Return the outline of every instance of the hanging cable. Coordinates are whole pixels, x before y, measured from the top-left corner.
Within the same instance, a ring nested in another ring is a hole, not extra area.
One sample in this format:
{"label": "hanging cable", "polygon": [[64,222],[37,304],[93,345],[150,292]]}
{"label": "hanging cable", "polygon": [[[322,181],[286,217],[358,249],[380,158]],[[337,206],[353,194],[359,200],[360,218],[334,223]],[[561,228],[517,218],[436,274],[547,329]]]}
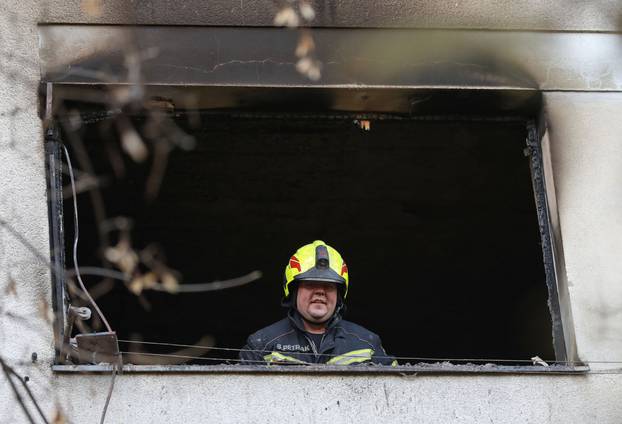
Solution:
{"label": "hanging cable", "polygon": [[[422,357],[393,356],[387,355],[375,355],[375,357],[384,359],[389,358],[405,361],[409,360],[414,361],[456,362],[476,362],[499,363],[525,363],[532,364],[534,360],[528,359],[513,359],[491,358],[444,358]],[[177,343],[170,343],[119,339],[118,341],[123,343],[175,347],[203,349],[217,351],[245,352],[269,354],[272,350],[245,349],[237,348],[208,346],[183,344]],[[622,361],[567,361],[545,360],[550,364],[563,365],[586,364],[592,363],[607,364],[622,364]],[[328,357],[343,356],[335,354],[324,354],[318,353],[317,356]],[[189,357],[189,359],[201,359],[206,357]],[[133,354],[143,354],[136,352],[129,352]],[[223,358],[210,358],[213,359],[223,360]],[[152,354],[155,355],[165,355],[163,354]]]}
{"label": "hanging cable", "polygon": [[[81,288],[102,321],[108,331],[112,333],[113,331],[101,310],[86,288],[82,280],[79,269],[77,256],[77,252],[79,237],[79,223],[77,201],[77,195],[75,185],[75,180],[71,160],[67,149],[65,145],[62,145],[67,163],[71,183],[74,215],[74,231],[73,254],[73,260],[76,277]],[[113,391],[116,377],[117,365],[113,364],[112,378],[105,403],[100,420],[100,424],[104,423],[107,410]]]}
{"label": "hanging cable", "polygon": [[245,360],[234,358],[225,359],[216,357],[194,356],[173,354],[153,353],[141,352],[137,352],[121,351],[120,354],[131,355],[145,356],[166,357],[179,358],[184,359],[217,361],[234,362],[239,363],[243,362],[245,363],[266,364],[266,362],[262,360]]}
{"label": "hanging cable", "polygon": [[115,362],[113,365],[112,377],[110,385],[105,403],[104,408],[101,415],[100,424],[104,424],[105,418],[109,404],[113,391],[114,388],[117,371],[117,365]]}
{"label": "hanging cable", "polygon": [[107,320],[95,301],[86,288],[81,277],[78,265],[77,252],[79,236],[79,224],[77,202],[77,195],[75,186],[75,182],[72,164],[68,151],[65,145],[62,145],[69,170],[69,174],[71,182],[74,216],[74,231],[73,254],[73,260],[75,272],[78,282],[82,290],[95,310],[107,329],[108,332],[113,332]]}

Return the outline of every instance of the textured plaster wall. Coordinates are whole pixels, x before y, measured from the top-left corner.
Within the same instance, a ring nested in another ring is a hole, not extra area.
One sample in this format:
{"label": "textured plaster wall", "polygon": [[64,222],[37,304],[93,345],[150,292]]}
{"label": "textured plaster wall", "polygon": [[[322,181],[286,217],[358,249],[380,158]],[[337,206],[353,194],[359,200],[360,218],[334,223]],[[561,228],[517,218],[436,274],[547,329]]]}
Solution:
{"label": "textured plaster wall", "polygon": [[[40,361],[37,365],[20,367],[22,373],[33,378],[31,385],[36,397],[42,400],[48,414],[52,415],[53,403],[49,381],[49,365],[53,350],[50,328],[50,278],[47,266],[36,255],[49,256],[46,190],[41,126],[37,114],[37,90],[39,79],[37,26],[35,17],[36,3],[26,2],[3,2],[0,6],[0,234],[0,355],[10,363],[30,359],[32,351],[38,353]],[[0,422],[22,422],[25,418],[16,408],[17,404],[4,376],[0,373]],[[13,234],[27,242],[28,247]]]}
{"label": "textured plaster wall", "polygon": [[[128,375],[119,376],[106,422],[311,422],[444,422],[622,423],[622,376],[607,373],[584,376],[442,376],[390,377],[372,376]],[[44,256],[49,251],[42,137],[37,111],[38,55],[37,23],[50,4],[24,0],[3,2],[0,8],[0,199],[0,354],[24,376],[51,421],[56,409],[62,409],[74,423],[98,422],[110,376],[92,375],[51,375],[50,366],[53,348],[49,321],[50,282],[47,268],[30,249]],[[570,296],[576,329],[578,350],[583,359],[622,359],[621,302],[622,179],[622,125],[619,120],[622,104],[619,94],[572,94],[547,94],[551,141]],[[26,422],[5,379],[0,375],[0,422]],[[39,354],[35,365],[27,364],[33,351]]]}
{"label": "textured plaster wall", "polygon": [[[622,417],[619,402],[622,392],[619,376],[597,375],[587,377],[493,376],[423,376],[409,377],[297,376],[173,375],[155,376],[124,376],[120,378],[109,410],[111,423],[126,422],[188,423],[193,422],[238,423],[380,423],[497,423],[545,424],[550,423],[621,423]],[[82,377],[62,376],[59,383],[64,398],[69,398],[70,412],[77,422],[95,422],[104,399],[109,377]],[[90,402],[80,401],[81,397],[88,397]]]}

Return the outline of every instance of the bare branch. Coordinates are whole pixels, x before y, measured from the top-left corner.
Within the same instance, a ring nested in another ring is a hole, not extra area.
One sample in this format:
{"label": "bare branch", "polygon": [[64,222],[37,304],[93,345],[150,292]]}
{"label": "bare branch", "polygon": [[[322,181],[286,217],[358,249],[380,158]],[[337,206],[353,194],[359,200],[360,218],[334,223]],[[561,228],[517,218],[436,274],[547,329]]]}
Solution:
{"label": "bare branch", "polygon": [[2,357],[0,357],[0,365],[4,373],[19,404],[22,409],[28,420],[32,424],[36,424],[33,418],[25,404],[23,399],[11,377],[11,373],[12,369],[6,364]]}
{"label": "bare branch", "polygon": [[[177,289],[177,292],[182,293],[190,293],[215,291],[237,287],[250,283],[262,277],[261,271],[254,271],[241,277],[227,280],[217,281],[205,283],[185,284],[180,284]],[[163,291],[168,291],[162,286],[158,286],[154,286],[154,290]]]}
{"label": "bare branch", "polygon": [[35,398],[32,392],[28,386],[26,381],[20,376],[15,372],[15,370],[3,363],[2,367],[6,366],[10,374],[14,375],[22,385],[29,397],[31,401],[34,405],[37,411],[44,422],[44,423],[48,424],[48,421],[39,404]]}
{"label": "bare branch", "polygon": [[[163,283],[157,282],[149,287],[154,290],[172,293],[191,293],[215,291],[237,287],[248,284],[262,277],[262,272],[257,270],[243,276],[227,280],[209,282],[205,283],[191,283],[179,284],[174,292],[167,289]],[[84,275],[94,275],[104,277],[111,278],[129,283],[133,280],[131,277],[121,272],[97,267],[80,267],[80,273]],[[74,276],[76,272],[75,269],[68,269],[66,272],[69,277]]]}

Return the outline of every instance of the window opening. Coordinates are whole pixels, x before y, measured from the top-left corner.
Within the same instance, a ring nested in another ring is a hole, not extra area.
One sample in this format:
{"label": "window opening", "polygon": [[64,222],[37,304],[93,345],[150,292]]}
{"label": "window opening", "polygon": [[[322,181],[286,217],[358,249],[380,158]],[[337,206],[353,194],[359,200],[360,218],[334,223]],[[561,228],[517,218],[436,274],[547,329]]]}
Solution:
{"label": "window opening", "polygon": [[[158,139],[151,139],[146,160],[139,164],[123,151],[121,131],[112,127],[117,111],[93,111],[83,104],[74,104],[72,109],[81,111],[81,126],[72,136],[66,129],[61,136],[74,156],[87,153],[98,179],[106,216],[102,229],[87,193],[78,195],[81,237],[79,251],[81,268],[108,266],[118,272],[119,264],[111,267],[111,250],[102,250],[102,237],[108,238],[106,245],[118,247],[124,236],[131,235],[131,245],[161,261],[181,284],[235,279],[261,270],[261,279],[224,290],[174,294],[149,288],[149,281],[124,283],[92,275],[84,277],[119,337],[122,351],[139,351],[147,355],[124,355],[126,363],[168,363],[219,364],[234,361],[248,334],[285,316],[279,305],[283,267],[295,248],[314,239],[323,239],[341,251],[352,273],[346,319],[359,323],[380,335],[388,352],[397,357],[430,358],[421,362],[435,362],[444,358],[499,359],[519,366],[533,356],[555,358],[538,212],[532,182],[529,155],[524,154],[530,129],[527,119],[473,119],[466,117],[407,118],[387,115],[303,114],[185,111],[166,114],[176,128],[196,140],[192,149],[173,149],[167,157],[166,173],[157,186],[157,197],[148,191]],[[142,139],[149,141],[149,117],[138,113],[123,117]],[[72,214],[64,212],[65,257],[71,257]],[[78,133],[83,152],[67,141]],[[171,345],[131,344],[128,340],[171,343]],[[224,348],[206,351],[189,347],[196,344]],[[64,210],[71,211],[70,199],[65,195]]]}

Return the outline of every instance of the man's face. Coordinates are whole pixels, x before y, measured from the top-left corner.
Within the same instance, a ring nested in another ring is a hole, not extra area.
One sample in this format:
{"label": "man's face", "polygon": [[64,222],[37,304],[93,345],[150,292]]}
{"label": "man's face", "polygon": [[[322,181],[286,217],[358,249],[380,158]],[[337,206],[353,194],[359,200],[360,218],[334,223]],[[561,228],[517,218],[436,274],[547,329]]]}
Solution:
{"label": "man's face", "polygon": [[312,323],[322,323],[328,320],[332,315],[335,309],[337,301],[337,289],[334,283],[315,281],[301,281],[298,286],[296,307],[299,313],[308,321]]}

